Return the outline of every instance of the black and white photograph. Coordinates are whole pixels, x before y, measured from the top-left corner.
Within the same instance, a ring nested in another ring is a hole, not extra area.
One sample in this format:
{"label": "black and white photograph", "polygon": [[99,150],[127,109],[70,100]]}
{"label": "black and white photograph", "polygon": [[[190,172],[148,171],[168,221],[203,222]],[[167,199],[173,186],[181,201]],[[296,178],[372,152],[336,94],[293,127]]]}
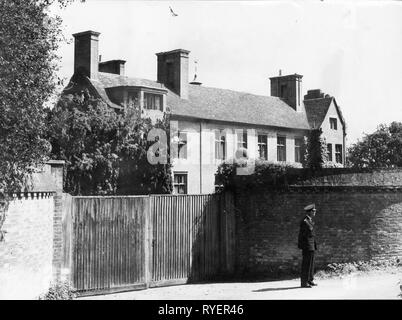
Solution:
{"label": "black and white photograph", "polygon": [[250,318],[251,307],[246,301],[312,300],[402,300],[402,1],[203,1],[83,0],[0,0],[0,300],[93,300],[153,301],[148,318],[172,319],[215,316]]}

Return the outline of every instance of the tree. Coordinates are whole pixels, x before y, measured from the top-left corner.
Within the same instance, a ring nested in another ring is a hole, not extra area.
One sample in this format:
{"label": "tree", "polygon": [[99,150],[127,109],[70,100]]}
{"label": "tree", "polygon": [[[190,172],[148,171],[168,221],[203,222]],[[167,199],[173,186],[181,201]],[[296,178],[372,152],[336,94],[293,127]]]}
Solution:
{"label": "tree", "polygon": [[51,145],[43,137],[45,128],[44,123],[45,113],[43,107],[54,92],[56,82],[57,58],[55,53],[61,39],[60,18],[50,16],[47,10],[49,6],[56,2],[63,6],[67,5],[71,0],[0,0],[0,241],[3,241],[4,233],[1,229],[5,221],[9,194],[15,192],[20,192],[26,185],[27,177],[39,164],[43,163]]}
{"label": "tree", "polygon": [[[49,143],[43,138],[44,130],[44,104],[54,92],[56,81],[57,59],[56,50],[61,39],[60,19],[51,17],[47,11],[48,7],[55,1],[49,0],[0,0],[0,142],[0,196],[13,192],[18,192],[23,188],[27,174],[31,173],[35,167],[44,161],[46,155],[49,151]],[[66,0],[59,0],[58,3],[63,6],[70,2]]]}
{"label": "tree", "polygon": [[392,122],[389,126],[382,124],[377,127],[376,131],[370,134],[365,134],[362,140],[357,142],[348,149],[348,162],[350,166],[362,168],[375,168],[386,167],[390,168],[395,167],[402,167],[402,122]]}
{"label": "tree", "polygon": [[[91,96],[88,91],[84,91],[80,94],[63,96],[56,107],[48,112],[48,123],[49,139],[52,145],[52,157],[66,161],[66,172],[64,190],[75,195],[137,194],[162,193],[170,193],[172,189],[171,184],[171,167],[169,163],[151,164],[148,160],[148,151],[155,142],[154,140],[148,141],[148,136],[151,131],[158,128],[165,132],[168,126],[168,118],[154,124],[148,119],[141,118],[138,106],[134,105],[121,112],[117,112],[109,107],[102,101]],[[159,152],[168,152],[158,147]]]}

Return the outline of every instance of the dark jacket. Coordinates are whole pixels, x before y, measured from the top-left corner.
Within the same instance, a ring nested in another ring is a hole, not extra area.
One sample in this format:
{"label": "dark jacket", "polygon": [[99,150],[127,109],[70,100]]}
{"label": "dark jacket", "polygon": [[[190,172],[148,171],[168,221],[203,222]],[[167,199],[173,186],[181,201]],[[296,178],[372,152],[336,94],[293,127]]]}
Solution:
{"label": "dark jacket", "polygon": [[317,250],[317,244],[315,238],[314,224],[312,220],[307,216],[305,216],[300,223],[300,229],[298,239],[298,248],[304,250],[312,251]]}

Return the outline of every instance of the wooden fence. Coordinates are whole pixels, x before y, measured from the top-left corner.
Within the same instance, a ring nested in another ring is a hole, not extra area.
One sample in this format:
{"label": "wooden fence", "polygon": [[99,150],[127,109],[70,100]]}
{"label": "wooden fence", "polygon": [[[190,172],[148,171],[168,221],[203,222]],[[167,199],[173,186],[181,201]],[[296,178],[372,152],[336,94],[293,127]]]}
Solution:
{"label": "wooden fence", "polygon": [[[79,292],[88,294],[119,291],[190,282],[209,280],[220,275],[234,272],[234,224],[233,199],[232,194],[216,194],[212,195],[166,195],[103,197],[71,197],[71,219],[65,219],[71,222],[71,238],[66,237],[71,252],[64,252],[71,266],[71,278],[73,285]],[[63,230],[69,230],[68,226]]]}

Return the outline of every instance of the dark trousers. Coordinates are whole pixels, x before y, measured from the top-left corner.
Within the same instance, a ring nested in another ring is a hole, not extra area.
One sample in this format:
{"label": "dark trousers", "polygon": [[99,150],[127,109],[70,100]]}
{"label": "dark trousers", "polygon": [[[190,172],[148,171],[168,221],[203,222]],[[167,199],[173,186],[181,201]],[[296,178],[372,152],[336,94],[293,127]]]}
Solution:
{"label": "dark trousers", "polygon": [[314,251],[304,250],[302,250],[302,257],[301,278],[301,285],[305,285],[309,282],[313,281],[314,277]]}

